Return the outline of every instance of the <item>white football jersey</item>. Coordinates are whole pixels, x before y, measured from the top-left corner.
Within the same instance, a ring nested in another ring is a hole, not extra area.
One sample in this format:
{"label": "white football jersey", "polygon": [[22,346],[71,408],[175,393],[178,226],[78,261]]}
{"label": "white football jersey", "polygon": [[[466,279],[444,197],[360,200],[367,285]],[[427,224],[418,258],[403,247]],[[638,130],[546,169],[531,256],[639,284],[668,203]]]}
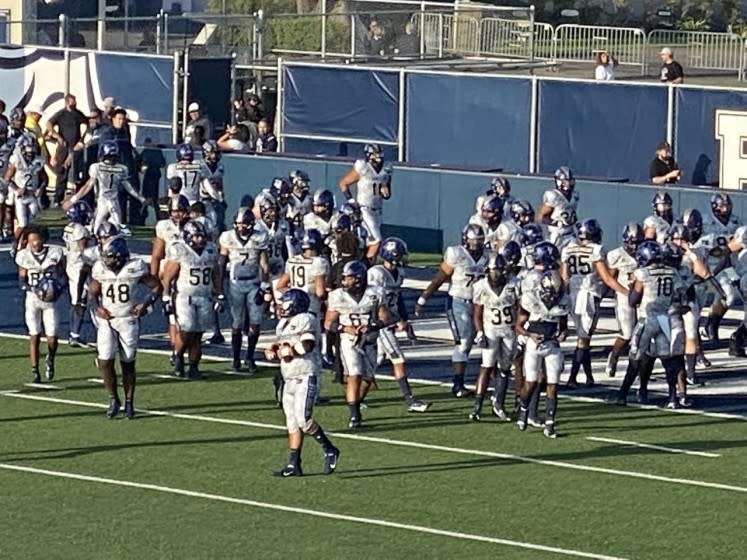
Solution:
{"label": "white football jersey", "polygon": [[499,336],[513,336],[516,317],[517,304],[519,300],[519,289],[517,281],[513,279],[509,280],[500,292],[496,292],[490,285],[486,277],[475,283],[473,303],[483,306],[483,329]]}
{"label": "white football jersey", "polygon": [[27,270],[27,280],[30,287],[34,289],[45,272],[49,273],[56,270],[59,263],[63,261],[64,257],[63,248],[51,245],[46,247],[39,253],[33,253],[29,246],[17,252],[15,260],[17,266]]}
{"label": "white football jersey", "polygon": [[491,229],[488,223],[484,220],[479,212],[471,216],[468,223],[480,226],[483,230],[485,237],[485,246],[493,246],[495,242],[499,239],[499,235],[500,225],[494,229]]}
{"label": "white football jersey", "polygon": [[98,281],[101,286],[101,305],[115,317],[127,317],[138,302],[135,299],[137,288],[143,277],[149,274],[149,267],[146,262],[138,258],[133,258],[117,273],[104,266],[103,261],[99,261],[94,264],[91,274],[94,280]]}
{"label": "white football jersey", "polygon": [[110,165],[103,162],[92,163],[89,169],[89,175],[95,182],[95,191],[97,197],[107,200],[117,200],[124,182],[129,182],[127,166],[120,164]]}
{"label": "white football jersey", "polygon": [[165,248],[168,249],[173,244],[182,240],[182,231],[180,226],[175,223],[170,219],[166,219],[157,221],[155,228],[155,236],[159,239],[163,240],[165,244]]}
{"label": "white football jersey", "polygon": [[644,230],[649,229],[654,229],[656,232],[656,239],[657,243],[662,244],[666,243],[669,238],[671,228],[671,224],[661,217],[655,214],[652,214],[644,219],[643,224],[642,223]]}
{"label": "white football jersey", "polygon": [[332,225],[336,222],[337,214],[333,213],[332,217],[328,221],[313,213],[309,213],[304,216],[303,224],[304,230],[315,229],[325,238],[332,232]]}
{"label": "white football jersey", "polygon": [[36,192],[40,186],[40,173],[44,168],[45,163],[42,158],[36,157],[29,163],[16,151],[10,157],[10,162],[15,168],[15,173],[12,180],[19,189],[24,189],[23,198],[32,198],[36,197]]}
{"label": "white football jersey", "polygon": [[301,217],[301,221],[303,221],[303,217],[312,212],[312,196],[308,194],[302,199],[298,198],[295,194],[292,194],[289,199],[286,209],[286,219],[291,223],[299,214]]}
{"label": "white football jersey", "polygon": [[586,291],[597,297],[601,297],[604,285],[595,267],[595,263],[606,260],[606,252],[600,244],[593,243],[583,244],[574,240],[569,243],[561,252],[561,262],[567,265],[568,273],[570,277],[570,290],[575,294],[582,290]]}
{"label": "white football jersey", "polygon": [[288,223],[281,217],[275,226],[271,227],[262,220],[257,221],[257,229],[263,228],[268,242],[268,256],[270,275],[271,278],[277,278],[282,274],[285,268],[284,250],[287,255],[288,245],[288,238],[290,234],[290,229]]}
{"label": "white football jersey", "polygon": [[577,221],[577,208],[579,200],[579,194],[574,190],[569,200],[559,189],[544,191],[542,204],[553,208],[550,218],[552,225],[548,227],[553,230],[562,231],[570,231],[575,225]]}
{"label": "white football jersey", "polygon": [[218,260],[218,250],[215,244],[209,241],[199,255],[190,246],[183,242],[172,244],[167,253],[167,260],[179,262],[180,268],[176,283],[176,291],[180,294],[195,297],[208,297],[213,295],[213,272]]}
{"label": "white football jersey", "polygon": [[710,218],[704,223],[702,239],[705,246],[710,249],[720,249],[723,251],[714,255],[709,254],[708,259],[708,265],[711,270],[718,270],[723,268],[724,260],[729,258],[728,243],[733,237],[738,228],[742,225],[740,219],[732,214],[725,224],[712,214]]}
{"label": "white football jersey", "polygon": [[555,306],[548,308],[539,296],[535,291],[522,292],[520,303],[522,308],[528,312],[529,316],[529,322],[557,323],[561,318],[569,313],[569,307],[570,303],[568,295],[564,294]]}
{"label": "white football jersey", "polygon": [[219,239],[220,248],[228,251],[228,272],[230,282],[241,289],[250,289],[260,281],[260,273],[259,264],[260,252],[268,250],[268,239],[265,231],[261,229],[255,230],[248,240],[242,241],[237,235],[234,229],[222,233]]}
{"label": "white football jersey", "polygon": [[628,288],[632,285],[633,279],[633,273],[638,267],[635,257],[629,254],[624,247],[619,247],[607,253],[607,264],[609,269],[618,271],[617,280],[624,287]]}
{"label": "white football jersey", "polygon": [[180,177],[182,181],[182,187],[180,194],[184,195],[191,204],[200,199],[199,195],[202,169],[201,168],[201,162],[182,162],[180,163],[173,163],[168,165],[166,175],[168,179],[175,177]]}
{"label": "white football jersey", "polygon": [[511,219],[509,219],[502,222],[497,229],[495,235],[497,240],[500,240],[504,244],[510,241],[515,241],[521,244],[523,237],[523,230],[518,224]]}
{"label": "white football jersey", "polygon": [[87,244],[92,244],[92,236],[87,227],[77,223],[70,223],[64,228],[62,238],[65,244],[66,268],[69,277],[73,274],[79,273],[83,265],[87,262],[84,256],[84,252],[80,248],[80,241],[87,240]]}
{"label": "white football jersey", "polygon": [[735,232],[733,238],[741,244],[742,248],[736,256],[734,263],[736,272],[741,276],[747,274],[747,226],[740,226]]}
{"label": "white football jersey", "polygon": [[675,299],[683,287],[681,277],[675,269],[661,264],[655,264],[649,267],[636,269],[634,273],[635,280],[641,282],[643,287],[642,298],[639,309],[648,316],[652,316],[666,314]]}
{"label": "white football jersey", "polygon": [[356,160],[353,167],[359,176],[355,200],[360,206],[375,209],[381,209],[382,203],[381,190],[382,186],[388,186],[391,182],[391,173],[384,165],[378,173],[367,160]]}
{"label": "white football jersey", "polygon": [[310,313],[302,313],[279,321],[276,328],[277,342],[286,343],[292,346],[312,339],[315,343],[314,351],[308,353],[294,356],[292,360],[288,362],[281,360],[280,368],[281,374],[285,380],[289,380],[319,374],[321,367],[321,355],[318,343],[321,338],[320,321]]}
{"label": "white football jersey", "polygon": [[387,308],[392,316],[396,318],[399,317],[397,304],[404,279],[404,271],[401,267],[396,270],[396,276],[383,265],[379,264],[372,267],[368,270],[368,285],[377,288],[383,296],[383,303]]}
{"label": "white football jersey", "polygon": [[[336,289],[330,292],[328,302],[328,309],[339,313],[339,323],[344,326],[359,326],[368,325],[376,320],[379,306],[383,304],[383,296],[378,289],[368,286],[364,292],[360,300],[356,301],[351,295],[341,288]],[[340,336],[344,339],[351,340],[355,340],[357,336],[346,333],[341,333]]]}
{"label": "white football jersey", "polygon": [[321,306],[321,302],[316,295],[315,288],[315,281],[318,276],[327,276],[330,272],[330,265],[326,258],[321,256],[305,257],[302,255],[294,255],[289,258],[285,265],[285,272],[290,276],[290,288],[294,288],[302,290],[307,293],[310,299],[310,304],[309,311],[318,315],[320,314]]}
{"label": "white football jersey", "polygon": [[444,253],[444,262],[454,269],[451,278],[448,292],[450,296],[464,299],[471,300],[473,295],[473,286],[478,280],[484,276],[485,270],[488,262],[489,254],[488,250],[483,250],[481,256],[476,260],[472,257],[467,249],[463,245],[449,246]]}

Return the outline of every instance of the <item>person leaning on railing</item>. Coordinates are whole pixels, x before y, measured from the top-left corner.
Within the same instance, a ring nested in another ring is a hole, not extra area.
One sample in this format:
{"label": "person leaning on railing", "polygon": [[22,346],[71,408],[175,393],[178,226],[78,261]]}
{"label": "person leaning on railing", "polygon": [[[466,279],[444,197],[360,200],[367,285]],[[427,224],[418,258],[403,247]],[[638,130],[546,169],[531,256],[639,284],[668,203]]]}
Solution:
{"label": "person leaning on railing", "polygon": [[666,142],[662,142],[657,145],[655,157],[651,162],[649,168],[649,175],[652,183],[658,185],[675,184],[681,177],[682,173],[674,159],[671,152],[671,146]]}
{"label": "person leaning on railing", "polygon": [[683,83],[684,79],[684,74],[682,66],[674,60],[672,48],[665,47],[660,52],[662,62],[662,66],[660,72],[660,81],[666,83]]}
{"label": "person leaning on railing", "polygon": [[618,64],[618,61],[606,51],[597,53],[596,58],[595,75],[595,79],[599,81],[609,81],[615,79],[615,69]]}

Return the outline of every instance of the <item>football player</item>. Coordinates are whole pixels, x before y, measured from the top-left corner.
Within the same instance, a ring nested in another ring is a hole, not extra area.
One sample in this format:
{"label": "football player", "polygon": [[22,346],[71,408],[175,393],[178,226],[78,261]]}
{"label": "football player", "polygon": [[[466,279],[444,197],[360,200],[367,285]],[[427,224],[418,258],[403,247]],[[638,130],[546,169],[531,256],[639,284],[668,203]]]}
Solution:
{"label": "football player", "polygon": [[355,429],[361,426],[361,404],[374,380],[378,332],[390,324],[388,313],[382,295],[378,289],[367,285],[367,268],[361,261],[350,261],[342,269],[342,287],[334,290],[329,293],[324,326],[330,332],[340,334],[340,350],[342,362],[347,379],[345,392],[349,413],[348,428]]}
{"label": "football player", "polygon": [[218,267],[222,273],[228,272],[228,292],[232,323],[231,343],[232,347],[232,371],[240,372],[241,364],[242,332],[248,315],[249,329],[247,344],[247,365],[250,373],[255,373],[257,369],[254,359],[254,353],[259,336],[259,332],[265,303],[264,294],[272,292],[268,283],[269,273],[269,240],[265,230],[255,228],[255,219],[251,208],[242,207],[237,210],[233,228],[222,233],[219,239],[220,254]]}
{"label": "football player", "polygon": [[185,196],[190,204],[194,203],[200,199],[201,178],[201,162],[194,162],[194,148],[189,144],[182,144],[176,147],[176,162],[172,163],[167,166],[166,176],[168,180],[175,177],[181,179],[182,186],[179,194]]}
{"label": "football player", "polygon": [[729,345],[729,356],[745,357],[746,353],[744,347],[747,340],[747,226],[740,226],[735,232],[733,237],[729,242],[729,249],[735,255],[734,264],[737,275],[740,277],[739,287],[742,297],[743,303],[744,317],[742,322],[730,338]]}
{"label": "football player", "polygon": [[20,289],[25,292],[25,320],[29,335],[30,359],[32,371],[32,383],[41,383],[39,368],[40,340],[42,331],[46,336],[48,351],[45,362],[46,366],[45,377],[51,382],[55,373],[55,357],[58,346],[59,310],[56,304],[63,290],[62,285],[65,267],[65,260],[62,248],[47,244],[48,232],[45,227],[27,226],[20,238],[27,244],[16,253],[15,261],[18,268]]}
{"label": "football player", "polygon": [[16,227],[14,233],[13,252],[17,250],[20,236],[25,227],[32,223],[40,209],[39,198],[46,188],[48,178],[44,168],[45,162],[40,156],[38,144],[24,137],[18,144],[18,148],[10,157],[4,180],[8,188],[15,212]]}
{"label": "football player", "polygon": [[368,285],[379,291],[387,308],[389,318],[395,324],[381,330],[379,335],[378,344],[382,352],[391,362],[395,378],[399,385],[408,407],[408,412],[426,412],[431,404],[417,400],[413,397],[405,367],[405,358],[394,331],[407,332],[409,327],[408,315],[401,292],[404,279],[404,267],[408,254],[407,245],[401,238],[391,237],[384,240],[381,245],[380,254],[382,262],[368,269],[367,279]]}
{"label": "football player", "polygon": [[285,270],[285,263],[288,258],[290,241],[290,227],[286,221],[281,215],[281,209],[274,198],[264,198],[260,203],[260,219],[257,223],[258,229],[263,229],[268,243],[268,254],[269,280],[276,287],[278,280]]}
{"label": "football player", "polygon": [[300,246],[302,254],[290,256],[285,264],[285,271],[278,281],[276,290],[283,292],[290,288],[303,290],[310,298],[309,311],[321,321],[321,310],[322,302],[326,297],[326,286],[330,268],[329,260],[320,255],[324,244],[320,233],[313,229],[305,230]]}
{"label": "football player", "polygon": [[[368,229],[362,217],[361,208],[356,204],[351,202],[347,202],[342,205],[339,211],[337,220],[334,226],[337,242],[339,239],[339,234],[346,232],[351,232],[355,237],[358,249],[358,253],[366,255],[368,251],[368,247],[372,244],[379,243]],[[340,220],[343,216],[347,217],[350,221]],[[333,255],[333,260],[336,260],[337,255]],[[332,248],[336,251],[336,243]]]}
{"label": "football player", "polygon": [[443,261],[434,278],[418,298],[415,309],[415,315],[421,317],[427,300],[444,282],[449,281],[447,316],[455,345],[452,357],[453,376],[452,393],[456,398],[463,398],[472,394],[465,388],[464,379],[469,354],[474,342],[473,303],[472,303],[474,284],[484,276],[489,254],[484,245],[485,235],[481,227],[474,224],[468,224],[462,231],[461,244],[448,247],[445,252]]}
{"label": "football player", "polygon": [[332,231],[336,218],[334,196],[329,190],[324,189],[315,191],[312,197],[312,212],[304,215],[303,224],[303,229],[315,229],[321,234],[325,242],[325,249],[324,253],[327,257],[331,255],[331,251],[329,246],[332,241]]}
{"label": "football player", "polygon": [[486,198],[494,196],[499,199],[501,207],[501,214],[505,220],[510,214],[510,207],[516,201],[511,194],[511,187],[509,181],[505,177],[498,175],[491,180],[490,188],[486,190],[484,195],[478,196],[475,202],[475,209],[477,214],[479,214]]}
{"label": "football player", "polygon": [[554,175],[555,189],[546,191],[543,196],[542,205],[537,213],[537,222],[548,226],[549,240],[561,250],[574,238],[574,228],[577,222],[577,209],[579,201],[579,196],[575,189],[575,179],[571,170],[565,165],[556,170]]}
{"label": "football player", "polygon": [[577,236],[578,241],[571,241],[561,252],[561,276],[564,282],[566,292],[570,297],[571,306],[570,311],[572,315],[577,337],[576,348],[567,385],[569,389],[575,389],[579,369],[583,366],[587,386],[594,385],[594,380],[591,368],[590,342],[596,328],[604,286],[608,287],[627,297],[628,291],[611,275],[606,262],[606,251],[601,244],[603,231],[596,219],[587,219],[579,224]]}
{"label": "football player", "polygon": [[[189,203],[186,197],[182,195],[177,195],[168,199],[168,217],[157,222],[155,228],[155,236],[152,241],[152,250],[150,262],[150,271],[151,275],[162,278],[166,255],[172,245],[181,241],[183,227],[189,219]],[[167,315],[169,338],[173,349],[176,345],[177,333],[176,321],[173,313]],[[172,354],[172,363],[174,360],[174,354]]]}
{"label": "football player", "polygon": [[470,218],[469,223],[477,225],[481,227],[485,234],[485,245],[495,251],[498,247],[498,231],[503,218],[503,202],[496,196],[491,195],[484,198],[479,212],[474,215]]}
{"label": "football player", "polygon": [[[339,187],[347,200],[354,200],[360,206],[363,220],[372,237],[366,255],[369,262],[374,264],[382,238],[381,230],[382,208],[383,200],[391,198],[391,170],[384,165],[382,148],[377,144],[366,144],[364,148],[365,158],[357,160],[351,170],[340,180]],[[350,186],[357,183],[357,189],[355,199],[350,190]]]}
{"label": "football player", "polygon": [[69,347],[81,347],[80,333],[87,305],[87,298],[85,282],[86,273],[84,269],[87,264],[85,255],[87,250],[95,244],[94,240],[88,227],[94,213],[86,201],[76,201],[66,212],[70,222],[65,228],[62,237],[65,244],[66,271],[71,304],[70,315],[70,330]]}
{"label": "football player", "polygon": [[648,240],[655,240],[660,244],[666,243],[669,237],[669,231],[673,223],[673,211],[672,207],[673,203],[671,196],[666,192],[660,191],[653,197],[652,202],[653,214],[644,219],[643,225],[644,231],[644,238]]}
{"label": "football player", "polygon": [[[165,311],[174,313],[179,331],[175,346],[175,374],[180,377],[185,376],[184,351],[188,351],[189,367],[188,376],[191,380],[200,378],[199,365],[202,353],[202,334],[210,328],[214,310],[221,311],[225,303],[225,298],[223,294],[222,275],[218,265],[218,250],[214,243],[208,239],[207,233],[200,222],[190,221],[183,226],[182,235],[183,241],[171,245],[167,253],[162,279],[164,290],[162,302]],[[175,287],[172,293],[172,281]]]}
{"label": "football player", "polygon": [[557,437],[555,426],[557,406],[557,388],[563,366],[563,352],[560,346],[567,336],[568,297],[564,294],[562,279],[557,271],[546,271],[541,274],[537,288],[528,292],[522,292],[516,325],[517,333],[526,337],[526,346],[524,352],[524,371],[525,381],[517,424],[520,430],[525,430],[528,424],[530,401],[531,396],[538,384],[543,364],[547,382],[546,395],[546,418],[544,424],[544,436],[551,438]]}
{"label": "football player", "polygon": [[99,161],[91,165],[89,169],[89,178],[82,188],[65,203],[66,210],[72,204],[81,199],[95,187],[96,191],[96,212],[94,222],[94,231],[105,221],[110,221],[120,229],[122,235],[129,236],[131,231],[122,223],[122,215],[119,200],[120,190],[124,189],[130,196],[139,201],[141,205],[146,206],[151,202],[138,193],[129,182],[127,166],[119,163],[119,148],[115,141],[107,141],[100,146],[98,156]]}
{"label": "football player", "polygon": [[510,219],[504,219],[497,229],[495,245],[500,248],[510,241],[521,243],[523,238],[523,232],[522,228],[526,225],[534,222],[535,217],[534,210],[529,202],[525,200],[519,200],[511,204],[509,212]]}
{"label": "football player", "polygon": [[[134,399],[136,377],[135,364],[139,335],[140,318],[150,311],[161,296],[162,287],[157,277],[150,273],[148,265],[140,258],[131,258],[125,239],[120,237],[113,240],[106,245],[101,259],[93,265],[89,294],[89,300],[96,308],[94,317],[97,330],[97,363],[109,397],[108,418],[115,418],[121,409],[115,366],[115,356],[119,354],[125,401],[124,413],[129,420],[135,418]],[[145,301],[137,303],[136,292],[141,283],[150,290]]]}
{"label": "football player", "polygon": [[719,283],[726,297],[722,299],[718,294],[711,306],[707,321],[702,333],[707,339],[719,342],[718,330],[723,317],[728,309],[733,306],[738,295],[739,277],[732,265],[729,243],[737,229],[741,226],[741,221],[732,212],[732,201],[728,194],[716,193],[710,198],[711,216],[703,223],[703,235],[698,243],[708,250],[708,265]]}
{"label": "football player", "polygon": [[276,341],[265,350],[265,356],[269,361],[279,360],[281,373],[284,383],[282,402],[288,434],[289,460],[285,466],[274,474],[280,477],[302,476],[301,451],[304,438],[307,434],[315,439],[322,447],[324,455],[324,474],[332,474],[335,470],[341,453],[330,441],[321,427],[313,417],[313,410],[321,368],[319,344],[320,336],[320,327],[318,318],[309,312],[310,299],[306,292],[293,288],[281,294],[278,309],[279,322],[276,329]]}
{"label": "football player", "polygon": [[226,204],[224,200],[223,184],[224,168],[221,162],[221,152],[215,140],[207,140],[202,147],[203,158],[200,164],[200,199],[205,205],[207,218],[214,224],[218,234],[225,230],[225,214]]}
{"label": "football player", "polygon": [[516,334],[514,328],[519,297],[518,280],[509,276],[508,265],[501,254],[491,254],[487,269],[487,277],[478,281],[474,288],[474,322],[476,333],[475,341],[482,350],[482,361],[476,385],[474,408],[469,418],[474,421],[480,421],[483,401],[491,375],[495,375],[495,387],[492,413],[506,423],[511,420],[504,408],[504,403],[512,364],[516,350]]}
{"label": "football player", "polygon": [[290,180],[292,187],[292,193],[288,201],[288,205],[286,211],[286,218],[289,223],[299,223],[303,224],[303,217],[307,214],[311,212],[311,197],[309,197],[309,190],[310,180],[308,174],[302,170],[295,170],[290,173]]}
{"label": "football player", "polygon": [[[625,288],[629,288],[632,283],[633,273],[638,266],[635,257],[637,247],[644,239],[642,226],[632,221],[624,227],[622,234],[622,245],[607,254],[607,265],[612,276]],[[620,356],[626,353],[637,320],[635,308],[629,305],[627,294],[616,293],[616,300],[615,313],[618,326],[618,335],[608,356],[606,367],[606,373],[611,377],[616,376],[617,364]]]}

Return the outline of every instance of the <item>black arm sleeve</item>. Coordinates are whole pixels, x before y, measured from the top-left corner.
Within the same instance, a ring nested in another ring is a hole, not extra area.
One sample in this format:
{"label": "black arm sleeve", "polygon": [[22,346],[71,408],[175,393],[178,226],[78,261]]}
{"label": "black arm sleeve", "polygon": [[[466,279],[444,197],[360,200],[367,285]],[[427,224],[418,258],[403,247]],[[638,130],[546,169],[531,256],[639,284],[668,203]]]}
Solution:
{"label": "black arm sleeve", "polygon": [[409,317],[407,309],[401,292],[400,294],[399,292],[397,302],[397,311],[402,321],[408,321]]}

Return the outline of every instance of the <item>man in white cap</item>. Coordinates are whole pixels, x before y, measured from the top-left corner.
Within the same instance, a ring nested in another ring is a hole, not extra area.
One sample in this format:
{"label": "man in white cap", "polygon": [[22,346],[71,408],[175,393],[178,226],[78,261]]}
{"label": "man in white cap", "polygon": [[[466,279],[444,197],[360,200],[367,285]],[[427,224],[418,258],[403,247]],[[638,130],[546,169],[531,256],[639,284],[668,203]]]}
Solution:
{"label": "man in white cap", "polygon": [[193,101],[188,105],[188,122],[185,129],[184,138],[184,143],[191,143],[192,137],[196,126],[201,126],[204,132],[204,139],[212,139],[213,129],[212,123],[208,117],[202,114],[200,106],[198,103]]}
{"label": "man in white cap", "polygon": [[684,75],[682,66],[674,60],[672,48],[664,47],[660,52],[662,63],[660,74],[660,78],[661,82],[678,83],[682,83],[684,79]]}

